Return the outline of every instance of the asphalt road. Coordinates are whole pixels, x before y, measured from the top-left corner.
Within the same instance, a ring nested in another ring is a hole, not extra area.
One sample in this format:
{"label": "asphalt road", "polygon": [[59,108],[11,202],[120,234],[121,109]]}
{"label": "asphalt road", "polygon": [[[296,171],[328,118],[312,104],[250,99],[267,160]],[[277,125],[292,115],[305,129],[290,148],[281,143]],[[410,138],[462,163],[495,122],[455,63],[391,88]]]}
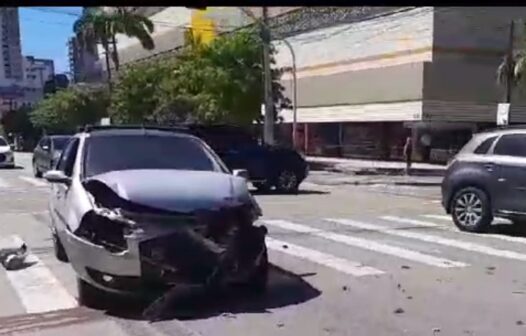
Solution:
{"label": "asphalt road", "polygon": [[18,271],[7,271],[0,267],[0,335],[77,335],[218,335],[354,335],[507,335],[526,335],[526,272],[523,267],[526,262],[526,238],[501,234],[475,235],[457,232],[440,207],[437,188],[413,188],[377,186],[319,186],[306,183],[299,195],[256,195],[264,211],[262,222],[269,227],[270,260],[274,264],[268,293],[262,297],[254,297],[241,292],[230,291],[212,298],[196,294],[181,299],[167,320],[150,324],[139,317],[140,304],[114,300],[108,303],[108,311],[98,311],[77,307],[75,277],[69,265],[57,261],[53,256],[52,243],[49,237],[46,208],[48,189],[44,181],[31,178],[30,155],[20,154],[15,158],[21,169],[0,170],[0,238],[15,233],[28,244],[32,259],[31,266]]}

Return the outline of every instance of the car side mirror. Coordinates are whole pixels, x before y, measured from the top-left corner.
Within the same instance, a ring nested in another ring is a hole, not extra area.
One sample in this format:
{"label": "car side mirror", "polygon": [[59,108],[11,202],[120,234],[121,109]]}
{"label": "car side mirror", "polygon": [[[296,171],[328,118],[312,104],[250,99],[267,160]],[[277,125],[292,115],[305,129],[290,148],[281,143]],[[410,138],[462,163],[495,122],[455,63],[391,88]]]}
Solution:
{"label": "car side mirror", "polygon": [[64,172],[57,170],[51,170],[47,172],[43,175],[43,176],[48,182],[58,184],[56,183],[61,184],[70,185],[71,181],[70,177],[66,176]]}
{"label": "car side mirror", "polygon": [[243,169],[235,169],[234,171],[233,169],[232,175],[237,177],[241,177],[247,180],[249,179],[249,175],[247,170]]}

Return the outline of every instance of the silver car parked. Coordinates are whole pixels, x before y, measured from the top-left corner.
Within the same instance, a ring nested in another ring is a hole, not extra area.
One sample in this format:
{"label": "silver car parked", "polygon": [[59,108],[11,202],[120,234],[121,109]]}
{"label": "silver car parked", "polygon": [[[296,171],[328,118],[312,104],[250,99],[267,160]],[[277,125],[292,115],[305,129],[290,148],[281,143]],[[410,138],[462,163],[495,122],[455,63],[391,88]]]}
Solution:
{"label": "silver car parked", "polygon": [[213,151],[200,139],[178,131],[155,128],[131,127],[93,127],[76,134],[68,143],[60,158],[56,170],[49,171],[43,176],[53,185],[50,204],[51,230],[57,258],[62,261],[70,261],[78,277],[79,302],[88,306],[98,305],[102,292],[126,294],[161,294],[176,284],[186,283],[210,286],[235,282],[240,282],[259,292],[266,288],[268,269],[267,253],[264,240],[266,228],[252,225],[261,214],[260,208],[249,192],[243,171],[229,172]]}

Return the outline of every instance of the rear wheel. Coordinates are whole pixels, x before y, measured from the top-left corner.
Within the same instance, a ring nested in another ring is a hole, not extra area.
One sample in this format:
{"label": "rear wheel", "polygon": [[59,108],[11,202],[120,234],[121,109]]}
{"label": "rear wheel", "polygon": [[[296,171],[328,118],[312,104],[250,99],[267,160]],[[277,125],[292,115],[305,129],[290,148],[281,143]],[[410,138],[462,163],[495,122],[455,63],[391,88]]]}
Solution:
{"label": "rear wheel", "polygon": [[106,298],[104,297],[106,293],[101,290],[100,289],[77,277],[78,301],[80,305],[91,308],[101,308]]}
{"label": "rear wheel", "polygon": [[299,184],[299,180],[297,176],[293,171],[285,169],[279,173],[276,183],[276,189],[280,192],[290,193],[294,193],[298,191]]}
{"label": "rear wheel", "polygon": [[458,191],[453,198],[450,209],[454,223],[461,231],[476,232],[487,232],[493,220],[493,216],[490,202],[486,192],[478,188],[472,187],[467,187]]}

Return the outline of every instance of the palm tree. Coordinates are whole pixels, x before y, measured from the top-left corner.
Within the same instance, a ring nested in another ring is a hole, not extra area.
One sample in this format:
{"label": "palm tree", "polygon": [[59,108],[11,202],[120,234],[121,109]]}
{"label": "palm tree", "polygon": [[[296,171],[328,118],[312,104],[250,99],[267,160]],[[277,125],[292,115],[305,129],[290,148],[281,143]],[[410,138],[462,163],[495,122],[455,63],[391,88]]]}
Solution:
{"label": "palm tree", "polygon": [[[153,50],[155,46],[151,35],[154,30],[154,25],[148,18],[138,14],[130,12],[122,7],[118,7],[116,11],[110,12],[103,11],[99,9],[88,9],[84,11],[82,15],[74,24],[73,29],[80,44],[85,47],[90,53],[95,53],[97,43],[101,44],[105,52],[106,66],[108,74],[108,80],[111,81],[110,60],[110,54],[116,69],[114,70],[119,71],[120,64],[119,59],[115,36],[118,34],[124,34],[138,39],[144,49]],[[113,49],[110,53],[110,43]]]}
{"label": "palm tree", "polygon": [[[511,86],[508,90],[508,95],[513,87],[518,87],[525,78],[526,66],[526,51],[519,51],[511,58],[507,56],[502,61],[497,70],[497,80],[500,85],[505,86]],[[507,97],[509,102],[509,97]]]}

